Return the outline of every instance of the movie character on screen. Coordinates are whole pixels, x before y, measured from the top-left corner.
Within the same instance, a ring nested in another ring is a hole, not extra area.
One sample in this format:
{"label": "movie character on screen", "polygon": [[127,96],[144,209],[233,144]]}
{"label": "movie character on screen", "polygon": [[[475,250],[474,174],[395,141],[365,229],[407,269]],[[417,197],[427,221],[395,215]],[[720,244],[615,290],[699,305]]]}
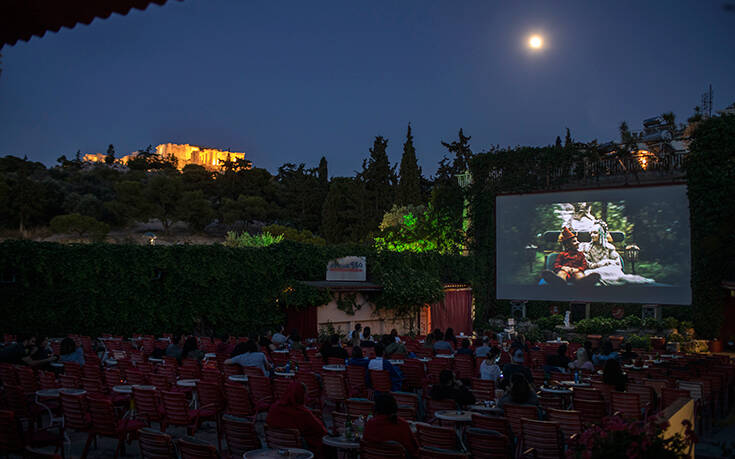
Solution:
{"label": "movie character on screen", "polygon": [[564,227],[568,228],[572,231],[576,233],[581,231],[586,232],[592,228],[596,220],[591,211],[591,204],[586,202],[577,202],[572,204],[573,210],[569,218],[565,220]]}
{"label": "movie character on screen", "polygon": [[558,254],[554,262],[553,271],[542,271],[542,277],[548,284],[558,286],[565,286],[570,282],[576,285],[585,286],[589,286],[593,285],[600,280],[600,273],[587,274],[588,265],[584,254],[579,249],[579,243],[575,234],[566,227],[563,227],[559,239],[565,249]]}
{"label": "movie character on screen", "polygon": [[638,275],[624,273],[621,258],[614,245],[609,242],[610,241],[607,224],[603,221],[598,221],[592,228],[590,232],[591,242],[579,244],[579,250],[584,253],[587,263],[587,274],[598,273],[601,278],[601,284],[606,285],[641,284],[647,284],[654,283],[654,280]]}

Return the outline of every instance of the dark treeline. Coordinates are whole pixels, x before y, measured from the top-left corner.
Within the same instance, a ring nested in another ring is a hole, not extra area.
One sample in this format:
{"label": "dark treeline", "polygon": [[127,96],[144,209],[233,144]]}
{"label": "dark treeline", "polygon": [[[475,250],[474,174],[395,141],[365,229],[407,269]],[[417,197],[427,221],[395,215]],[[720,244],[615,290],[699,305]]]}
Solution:
{"label": "dark treeline", "polygon": [[50,227],[55,233],[104,234],[111,228],[125,228],[136,222],[159,220],[165,232],[177,221],[185,222],[192,232],[200,232],[213,222],[254,231],[264,225],[275,224],[315,233],[331,243],[363,242],[376,234],[385,214],[396,206],[411,208],[432,209],[434,220],[450,221],[461,231],[463,196],[455,175],[466,171],[472,154],[468,137],[460,129],[458,139],[448,143],[442,142],[447,151],[434,177],[424,177],[418,164],[410,124],[403,145],[403,154],[399,164],[390,164],[387,154],[388,138],[376,137],[360,169],[354,176],[329,178],[327,160],[323,156],[316,167],[287,163],[279,167],[275,175],[265,169],[252,167],[248,160],[226,161],[216,173],[197,165],[187,165],[179,172],[174,158],[161,158],[148,147],[125,167],[116,163],[114,147],[110,145],[105,163],[84,163],[79,151],[73,159],[60,156],[55,166],[48,168],[41,163],[10,156],[0,157],[0,226],[6,235],[25,237],[35,228]]}

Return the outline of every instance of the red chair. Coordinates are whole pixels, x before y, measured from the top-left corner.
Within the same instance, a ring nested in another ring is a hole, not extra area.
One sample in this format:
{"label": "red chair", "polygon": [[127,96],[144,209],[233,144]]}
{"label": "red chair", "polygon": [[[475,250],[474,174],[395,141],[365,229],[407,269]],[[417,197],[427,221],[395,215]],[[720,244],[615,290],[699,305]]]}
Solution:
{"label": "red chair", "polygon": [[136,413],[137,416],[143,418],[150,425],[151,422],[157,422],[161,423],[163,415],[163,410],[159,402],[159,395],[156,389],[134,386],[132,389],[132,396],[135,403]]}
{"label": "red chair", "polygon": [[258,376],[250,375],[248,378],[248,382],[253,401],[255,402],[255,408],[257,412],[267,411],[275,401],[275,398],[272,389],[271,383],[269,378],[265,376]]}
{"label": "red chair", "polygon": [[287,392],[289,388],[293,381],[291,378],[276,377],[276,378],[272,380],[272,387],[275,399],[280,400]]}
{"label": "red chair", "polygon": [[412,390],[423,389],[424,382],[426,375],[423,362],[413,359],[406,359],[403,366],[401,368],[404,378],[403,383],[403,390]]}
{"label": "red chair", "polygon": [[398,407],[398,416],[408,420],[416,420],[418,415],[419,403],[419,398],[417,394],[410,392],[391,392],[391,394],[396,400]]}
{"label": "red chair", "polygon": [[219,455],[216,447],[204,441],[191,437],[184,437],[177,441],[179,451],[181,455],[181,459],[219,459]]}
{"label": "red chair", "polygon": [[688,399],[692,398],[689,390],[668,388],[663,388],[661,393],[662,397],[662,404],[661,408],[664,409],[675,401],[680,398]]}
{"label": "red chair", "polygon": [[56,375],[52,372],[39,371],[39,385],[41,389],[55,389],[60,387],[58,382],[56,379]]}
{"label": "red chair", "polygon": [[472,384],[471,389],[475,397],[478,401],[491,400],[495,400],[495,385],[494,381],[490,380],[485,380],[478,378],[472,378]]}
{"label": "red chair", "polygon": [[596,389],[600,391],[604,401],[610,405],[611,399],[611,392],[613,391],[613,387],[609,385],[602,382],[595,381],[591,381],[591,386]]}
{"label": "red chair", "polygon": [[560,426],[566,442],[568,446],[576,441],[576,435],[580,434],[583,428],[582,423],[581,411],[565,410],[549,409],[547,411],[547,415],[550,421],[557,422]]}
{"label": "red chair", "polygon": [[41,447],[51,445],[55,445],[55,452],[63,449],[64,438],[61,429],[55,426],[39,430],[30,430],[24,434],[21,423],[13,411],[5,410],[0,410],[0,450],[3,454],[14,453],[20,454],[26,446]]}
{"label": "red chair", "polygon": [[353,419],[353,417],[341,412],[333,411],[332,414],[332,435],[343,435],[345,431],[347,421]]}
{"label": "red chair", "polygon": [[[321,406],[321,388],[317,379],[314,373],[301,369],[296,372],[296,380],[304,384],[306,388],[306,406]],[[363,384],[364,386],[364,379]]]}
{"label": "red chair", "polygon": [[64,428],[82,432],[86,432],[91,424],[88,415],[87,400],[85,394],[80,394],[61,391],[60,397],[62,412],[64,419]]}
{"label": "red chair", "polygon": [[647,415],[656,410],[656,395],[654,390],[652,387],[642,384],[628,384],[627,392],[632,393],[638,394],[640,398],[640,403],[642,408]]}
{"label": "red chair", "polygon": [[203,415],[214,418],[215,413],[212,407],[203,406],[199,409],[189,409],[189,404],[185,394],[181,392],[161,391],[161,399],[163,411],[163,419],[161,425],[161,431],[165,431],[169,425],[182,426],[186,428],[188,435],[193,435],[199,428]]}
{"label": "red chair", "polygon": [[225,397],[227,402],[225,412],[227,414],[238,417],[247,417],[254,416],[256,413],[255,409],[251,401],[250,394],[246,387],[242,384],[228,383],[225,386]]}
{"label": "red chair", "polygon": [[506,436],[510,440],[514,439],[509,420],[504,417],[481,415],[483,414],[473,413],[472,416],[471,426],[480,429],[495,431]]}
{"label": "red chair", "polygon": [[546,393],[542,392],[538,397],[539,406],[545,410],[552,409],[564,409],[564,402],[560,394],[556,394]]}
{"label": "red chair", "polygon": [[458,450],[456,429],[449,427],[444,427],[436,426],[420,422],[414,424],[416,431],[416,435],[418,442],[421,447],[430,447],[448,450]]}
{"label": "red chair", "polygon": [[180,367],[179,365],[178,372],[180,379],[201,379],[201,371],[200,366],[198,361],[194,359],[183,359]]}
{"label": "red chair", "polygon": [[366,416],[372,415],[374,411],[375,403],[372,401],[364,399],[357,399],[351,398],[344,401],[347,414],[354,418],[361,416]]}
{"label": "red chair", "polygon": [[36,375],[33,369],[29,367],[21,367],[16,368],[17,379],[18,377],[18,382],[24,393],[29,396],[33,396],[38,389],[39,389]]}
{"label": "red chair", "polygon": [[524,456],[529,456],[540,459],[561,459],[565,457],[564,441],[561,430],[558,424],[554,422],[533,420],[535,419],[521,418],[521,450]]}
{"label": "red chair", "polygon": [[63,388],[76,389],[81,388],[80,379],[74,376],[63,374],[58,375],[59,385]]}
{"label": "red chair", "polygon": [[582,422],[587,425],[601,425],[603,419],[607,414],[607,404],[601,400],[593,400],[579,399],[581,400],[574,399],[574,410],[581,412]]}
{"label": "red chair", "polygon": [[0,381],[2,381],[3,385],[10,384],[17,385],[18,381],[16,369],[12,364],[8,363],[0,363]]}
{"label": "red chair", "polygon": [[82,458],[86,458],[90,446],[93,440],[98,436],[117,438],[119,440],[113,457],[117,458],[120,452],[125,453],[124,445],[126,438],[130,439],[139,429],[146,426],[142,421],[124,418],[119,421],[115,415],[113,404],[110,400],[102,399],[98,399],[90,397],[88,400],[89,412],[91,420],[88,437],[82,454]]}
{"label": "red chair", "polygon": [[504,404],[503,409],[506,417],[510,423],[512,432],[517,438],[521,439],[521,418],[538,419],[539,417],[537,406],[524,405]]}
{"label": "red chair", "polygon": [[299,430],[287,428],[273,428],[266,425],[265,428],[265,440],[269,448],[274,449],[303,448],[303,442],[302,442]]}
{"label": "red chair", "polygon": [[407,455],[405,448],[399,443],[394,441],[382,442],[369,442],[362,440],[360,443],[360,459],[390,459],[394,458],[399,459],[404,459]]}
{"label": "red chair", "polygon": [[64,370],[64,375],[67,376],[73,377],[77,379],[81,379],[82,375],[82,370],[81,365],[75,362],[63,362]]}
{"label": "red chair", "polygon": [[581,399],[588,400],[600,401],[604,401],[603,395],[598,389],[592,388],[578,387],[574,387],[573,400],[576,401]]}
{"label": "red chair", "polygon": [[361,366],[353,365],[347,365],[347,381],[349,388],[349,396],[352,397],[367,398],[368,396],[366,381],[366,368]]}
{"label": "red chair", "polygon": [[454,361],[454,368],[458,379],[468,380],[471,379],[474,375],[475,370],[474,365],[474,359],[472,355],[466,354],[456,354]]}
{"label": "red chair", "polygon": [[469,454],[456,451],[450,451],[433,449],[425,448],[419,448],[419,459],[469,459]]}
{"label": "red chair", "polygon": [[452,410],[457,410],[457,405],[455,401],[450,399],[444,400],[438,400],[426,399],[426,423],[433,423],[439,420],[435,418],[435,412],[439,411]]}
{"label": "red chair", "polygon": [[643,419],[643,414],[640,401],[640,396],[635,393],[619,392],[615,391],[611,393],[611,400],[612,398],[611,407],[613,413],[619,414],[625,418],[639,420]]}
{"label": "red chair", "polygon": [[243,366],[241,374],[244,374],[250,377],[250,376],[265,377],[264,373],[263,372],[259,367],[249,366]]}
{"label": "red chair", "polygon": [[99,365],[97,365],[87,362],[82,367],[82,376],[85,378],[89,378],[96,379],[101,381],[103,380],[102,375],[102,371]]}
{"label": "red chair", "polygon": [[391,383],[390,372],[386,370],[369,370],[369,375],[371,383],[372,389],[374,392],[378,392],[387,393],[391,391]]}
{"label": "red chair", "polygon": [[322,380],[324,389],[324,399],[333,401],[338,408],[348,397],[348,393],[344,376],[338,372],[330,371],[325,371],[322,376]]}
{"label": "red chair", "polygon": [[225,375],[225,377],[227,377],[235,375],[242,375],[243,373],[242,367],[238,364],[223,364],[223,371]]}
{"label": "red chair", "polygon": [[512,457],[512,448],[510,439],[505,435],[496,431],[470,427],[465,431],[465,442],[470,452],[474,458],[504,458],[508,459]]}
{"label": "red chair", "polygon": [[261,448],[261,443],[255,428],[255,424],[253,421],[238,417],[227,415],[223,415],[222,420],[223,430],[227,445],[229,454],[231,458],[242,458],[244,452],[259,449]]}

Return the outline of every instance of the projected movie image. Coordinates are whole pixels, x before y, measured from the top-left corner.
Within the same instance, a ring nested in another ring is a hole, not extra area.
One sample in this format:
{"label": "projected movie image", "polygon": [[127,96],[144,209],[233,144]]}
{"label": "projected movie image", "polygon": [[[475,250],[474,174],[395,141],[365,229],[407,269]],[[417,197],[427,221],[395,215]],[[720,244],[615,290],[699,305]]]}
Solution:
{"label": "projected movie image", "polygon": [[498,298],[513,299],[537,299],[571,301],[596,301],[674,304],[689,304],[691,300],[690,285],[689,213],[685,187],[680,186],[628,189],[596,190],[537,195],[500,196],[497,201],[497,254]]}

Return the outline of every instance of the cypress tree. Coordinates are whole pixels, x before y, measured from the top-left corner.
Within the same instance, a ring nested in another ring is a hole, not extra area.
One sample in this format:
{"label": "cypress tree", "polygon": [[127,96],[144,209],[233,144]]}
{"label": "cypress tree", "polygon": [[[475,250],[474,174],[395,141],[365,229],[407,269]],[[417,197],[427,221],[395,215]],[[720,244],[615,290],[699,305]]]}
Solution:
{"label": "cypress tree", "polygon": [[115,151],[114,147],[111,143],[108,147],[107,152],[105,159],[105,163],[108,164],[113,164],[115,160]]}
{"label": "cypress tree", "polygon": [[398,186],[397,193],[397,202],[401,205],[418,205],[422,203],[421,192],[421,171],[417,163],[416,153],[413,143],[413,137],[411,131],[411,126],[409,122],[406,136],[406,140],[403,146],[403,153],[400,165]]}
{"label": "cypress tree", "polygon": [[388,141],[381,136],[377,136],[370,151],[370,157],[363,164],[363,170],[357,178],[364,183],[365,191],[365,234],[377,230],[383,216],[392,206],[394,201],[395,167],[391,168],[386,150]]}

